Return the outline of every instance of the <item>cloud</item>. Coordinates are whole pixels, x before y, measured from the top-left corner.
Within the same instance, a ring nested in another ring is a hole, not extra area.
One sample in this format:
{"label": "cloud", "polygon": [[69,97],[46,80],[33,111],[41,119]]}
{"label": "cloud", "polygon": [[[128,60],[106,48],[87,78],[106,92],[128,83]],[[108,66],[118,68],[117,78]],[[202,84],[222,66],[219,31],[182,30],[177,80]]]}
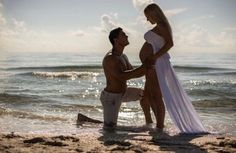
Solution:
{"label": "cloud", "polygon": [[119,25],[116,20],[118,19],[118,14],[116,13],[111,13],[110,15],[106,14],[103,14],[101,17],[101,30],[106,33],[109,32],[116,27],[120,26]]}
{"label": "cloud", "polygon": [[[231,31],[227,31],[227,30],[223,29],[223,31],[213,32],[210,30],[203,27],[204,26],[199,24],[195,24],[189,25],[185,24],[180,26],[175,27],[174,31],[174,35],[175,49],[177,50],[190,52],[191,51],[200,51],[198,52],[205,51],[211,51],[215,52],[218,51],[218,52],[223,50],[226,51],[230,51],[234,50],[235,47],[236,49],[236,39],[235,35],[233,35]],[[234,30],[234,28],[232,28],[232,30]],[[228,30],[231,30],[231,28],[229,29]]]}
{"label": "cloud", "polygon": [[201,16],[195,19],[196,20],[204,20],[208,19],[213,18],[216,16],[210,14],[208,15]]}
{"label": "cloud", "polygon": [[[154,3],[154,1],[152,0],[133,0],[133,4],[134,8],[138,10],[139,12],[143,12],[144,8],[148,5],[152,3]],[[170,17],[183,12],[187,10],[186,8],[175,8],[177,9],[173,9],[164,11],[165,15],[169,17]]]}
{"label": "cloud", "polygon": [[[148,29],[152,28],[154,26],[152,25],[148,22],[147,21],[147,20],[143,13],[144,8],[148,5],[155,2],[153,1],[155,0],[133,0],[133,5],[136,10],[140,13],[137,17],[135,22],[134,22],[131,24],[141,27],[139,28],[143,27],[142,28],[147,30]],[[167,10],[163,10],[165,14],[167,17],[171,17],[186,11],[188,9],[184,8],[177,8],[175,9]]]}
{"label": "cloud", "polygon": [[42,30],[38,31],[32,30],[28,28],[26,23],[23,21],[18,20],[14,18],[7,20],[6,19],[1,13],[0,15],[0,25],[1,23],[0,30],[0,49],[1,53],[13,52],[18,51],[40,51],[54,49],[59,48],[57,47],[64,43],[62,43],[56,39],[58,38],[56,37],[60,37]]}
{"label": "cloud", "polygon": [[26,32],[27,31],[25,22],[23,21],[19,21],[14,18],[12,18],[12,22],[14,27],[17,32]]}
{"label": "cloud", "polygon": [[143,12],[144,8],[149,4],[155,2],[152,0],[133,0],[133,4],[134,8],[136,8],[139,12]]}
{"label": "cloud", "polygon": [[78,31],[73,31],[69,32],[70,34],[74,36],[81,37],[86,35],[84,31],[80,30],[76,30]]}
{"label": "cloud", "polygon": [[3,28],[6,24],[7,23],[6,20],[1,13],[0,11],[0,30],[2,26]]}
{"label": "cloud", "polygon": [[236,27],[228,27],[223,29],[225,30],[226,31],[236,32]]}
{"label": "cloud", "polygon": [[5,26],[7,22],[6,21],[6,20],[2,14],[2,10],[3,6],[1,2],[1,0],[0,1],[0,29]]}
{"label": "cloud", "polygon": [[177,9],[173,9],[164,11],[164,12],[167,17],[171,17],[186,11],[188,9],[186,8],[175,8]]}
{"label": "cloud", "polygon": [[1,0],[0,1],[0,11],[3,7],[3,5]]}
{"label": "cloud", "polygon": [[[133,24],[137,26],[141,26],[145,29],[150,29],[154,26],[149,23],[144,15],[145,14],[141,14],[137,16],[136,20]],[[177,9],[173,9],[164,11],[165,15],[169,18],[170,18],[179,14],[188,10],[185,8],[175,8]]]}
{"label": "cloud", "polygon": [[27,29],[25,23],[26,22],[15,20],[17,19],[13,18],[12,19],[8,21],[0,14],[0,38],[1,38],[0,40],[2,41],[2,38],[5,37],[12,37],[12,36],[14,37],[22,35],[22,34],[25,35],[29,34],[31,32],[27,31]]}
{"label": "cloud", "polygon": [[231,35],[225,31],[221,31],[221,32],[217,34],[213,34],[208,36],[209,43],[217,47],[221,47],[219,48],[223,47],[227,49],[228,48],[236,48],[236,41],[235,36]]}
{"label": "cloud", "polygon": [[174,31],[174,36],[175,46],[180,47],[187,47],[202,46],[204,44],[205,44],[204,36],[207,32],[207,30],[199,25],[194,24],[190,26],[190,25],[184,27],[182,26],[177,27]]}
{"label": "cloud", "polygon": [[23,21],[19,21],[14,18],[13,18],[9,21],[4,17],[2,13],[1,8],[3,8],[3,6],[0,0],[0,38],[1,44],[5,42],[3,42],[3,38],[6,39],[10,39],[8,38],[4,38],[7,37],[16,36],[21,32],[25,32],[26,28],[25,27],[25,23]]}

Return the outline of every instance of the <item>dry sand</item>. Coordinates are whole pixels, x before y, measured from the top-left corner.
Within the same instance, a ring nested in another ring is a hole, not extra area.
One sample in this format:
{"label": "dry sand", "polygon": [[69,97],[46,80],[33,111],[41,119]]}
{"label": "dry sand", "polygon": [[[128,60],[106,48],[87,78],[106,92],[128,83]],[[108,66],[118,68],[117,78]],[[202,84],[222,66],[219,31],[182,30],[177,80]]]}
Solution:
{"label": "dry sand", "polygon": [[87,131],[72,135],[32,134],[12,133],[8,134],[0,133],[0,152],[3,153],[51,153],[51,152],[58,153],[85,152],[95,153],[106,152],[127,152],[131,153],[154,152],[170,152],[185,153],[194,152],[199,153],[208,152],[212,152],[229,153],[236,152],[236,136],[216,135],[193,136],[187,135],[178,135],[172,136],[166,139],[159,139],[154,142],[151,135],[146,131],[136,132],[132,131],[103,132],[97,128],[96,130]]}

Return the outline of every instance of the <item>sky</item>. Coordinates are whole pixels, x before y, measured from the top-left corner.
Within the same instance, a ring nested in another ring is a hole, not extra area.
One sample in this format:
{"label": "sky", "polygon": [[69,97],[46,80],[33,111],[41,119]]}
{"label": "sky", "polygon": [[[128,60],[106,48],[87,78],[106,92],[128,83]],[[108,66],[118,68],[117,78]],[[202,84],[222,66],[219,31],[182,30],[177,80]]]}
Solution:
{"label": "sky", "polygon": [[0,0],[0,54],[20,52],[59,52],[67,53],[74,52],[82,54],[103,54],[112,48],[108,38],[109,31],[117,27],[122,27],[129,37],[130,44],[125,48],[129,54],[138,54],[144,42],[143,35],[153,27],[146,19],[143,13],[144,7],[153,2],[158,4],[162,9],[170,22],[173,32],[174,46],[171,50],[178,52],[220,52],[224,53],[231,52],[235,52],[236,46],[236,0]]}

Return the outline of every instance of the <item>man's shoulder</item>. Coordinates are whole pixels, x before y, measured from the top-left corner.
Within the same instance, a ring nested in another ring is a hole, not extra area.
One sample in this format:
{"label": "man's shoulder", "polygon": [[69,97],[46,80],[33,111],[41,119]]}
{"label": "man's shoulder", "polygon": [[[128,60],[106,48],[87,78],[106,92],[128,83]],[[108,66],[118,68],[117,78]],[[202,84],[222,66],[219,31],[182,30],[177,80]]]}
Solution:
{"label": "man's shoulder", "polygon": [[110,65],[117,62],[118,60],[116,56],[112,55],[113,54],[108,52],[105,56],[103,60],[103,66],[105,63],[105,65],[109,64]]}
{"label": "man's shoulder", "polygon": [[105,56],[103,60],[104,61],[108,61],[112,60],[112,61],[117,59],[117,56],[114,55],[110,52],[108,52]]}

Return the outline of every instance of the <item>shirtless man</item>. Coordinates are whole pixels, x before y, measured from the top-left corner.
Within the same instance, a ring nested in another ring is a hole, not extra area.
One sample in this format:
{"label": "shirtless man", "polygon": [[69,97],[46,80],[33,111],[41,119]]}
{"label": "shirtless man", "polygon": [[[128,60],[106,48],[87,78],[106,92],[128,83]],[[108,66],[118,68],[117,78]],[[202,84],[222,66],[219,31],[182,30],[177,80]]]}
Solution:
{"label": "shirtless man", "polygon": [[[104,124],[104,130],[110,129],[114,129],[116,127],[118,115],[120,107],[122,100],[126,94],[127,90],[127,86],[126,81],[132,78],[137,78],[143,76],[145,73],[145,69],[144,64],[134,70],[127,57],[123,52],[124,48],[129,44],[128,40],[128,36],[125,34],[121,28],[116,28],[110,32],[109,39],[112,45],[112,50],[108,52],[104,58],[102,63],[104,71],[106,78],[106,88],[102,91],[100,99],[103,106]],[[150,112],[150,107],[147,101],[141,99],[140,103],[145,115],[146,123],[152,123]]]}

